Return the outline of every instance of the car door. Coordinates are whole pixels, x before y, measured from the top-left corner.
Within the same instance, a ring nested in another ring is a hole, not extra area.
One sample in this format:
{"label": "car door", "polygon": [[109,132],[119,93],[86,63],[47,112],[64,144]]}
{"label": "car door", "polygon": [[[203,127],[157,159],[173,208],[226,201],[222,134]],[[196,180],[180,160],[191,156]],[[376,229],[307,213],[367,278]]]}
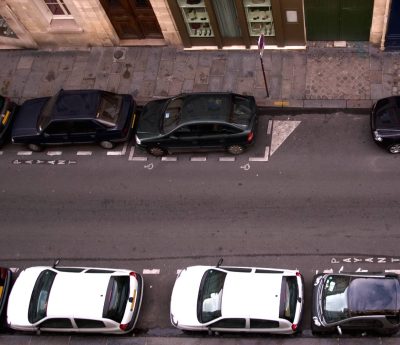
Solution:
{"label": "car door", "polygon": [[71,125],[71,121],[56,120],[50,122],[43,132],[40,141],[43,143],[49,144],[56,143],[66,143],[70,142],[68,135]]}
{"label": "car door", "polygon": [[106,326],[104,322],[100,320],[84,319],[79,318],[75,318],[74,320],[78,330],[78,332],[93,333],[100,333],[106,330]]}
{"label": "car door", "polygon": [[94,121],[90,120],[73,120],[72,123],[69,134],[69,138],[72,143],[88,143],[95,142],[97,139],[98,131],[100,130],[99,126]]}
{"label": "car door", "polygon": [[211,324],[208,328],[213,331],[232,332],[240,332],[245,331],[247,330],[246,325],[246,319],[244,318],[223,318]]}
{"label": "car door", "polygon": [[346,321],[339,325],[343,329],[343,331],[356,332],[369,331],[378,330],[383,328],[383,323],[380,321],[376,319],[369,317],[357,317],[359,318],[354,318]]}
{"label": "car door", "polygon": [[40,330],[52,332],[76,332],[77,330],[73,325],[71,319],[67,318],[48,318],[40,323],[37,327]]}
{"label": "car door", "polygon": [[172,151],[188,151],[192,150],[198,146],[198,133],[194,129],[192,125],[184,125],[179,127],[175,130],[161,139],[158,144],[162,147]]}

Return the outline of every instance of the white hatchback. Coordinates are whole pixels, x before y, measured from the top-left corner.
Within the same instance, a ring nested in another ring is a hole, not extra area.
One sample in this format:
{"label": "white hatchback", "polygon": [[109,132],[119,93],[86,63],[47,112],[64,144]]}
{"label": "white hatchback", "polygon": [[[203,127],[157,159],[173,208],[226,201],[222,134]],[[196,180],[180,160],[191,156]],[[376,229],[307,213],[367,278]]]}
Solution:
{"label": "white hatchback", "polygon": [[134,327],[138,317],[143,295],[143,280],[140,274],[129,270],[115,269],[68,267],[59,267],[55,265],[51,267],[33,267],[25,269],[21,272],[12,288],[8,303],[7,314],[7,320],[8,326],[15,330],[30,331],[76,332],[105,333],[119,334],[130,332]]}
{"label": "white hatchback", "polygon": [[172,324],[177,328],[188,331],[244,332],[263,333],[292,334],[299,331],[299,324],[302,317],[304,301],[304,285],[302,276],[298,271],[279,269],[243,267],[222,267],[218,265],[216,267],[208,266],[191,266],[181,271],[176,280],[172,294],[170,308],[170,316]]}

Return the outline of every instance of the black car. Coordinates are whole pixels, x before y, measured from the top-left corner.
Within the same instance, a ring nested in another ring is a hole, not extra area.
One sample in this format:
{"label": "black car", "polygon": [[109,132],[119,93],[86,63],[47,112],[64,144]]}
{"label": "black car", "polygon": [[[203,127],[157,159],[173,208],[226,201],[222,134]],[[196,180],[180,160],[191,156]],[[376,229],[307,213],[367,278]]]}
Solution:
{"label": "black car", "polygon": [[11,288],[11,281],[12,273],[10,269],[2,267],[0,267],[0,329],[4,327],[5,323],[6,315],[6,307]]}
{"label": "black car", "polygon": [[116,143],[127,141],[134,125],[136,104],[131,95],[119,94],[98,90],[61,90],[52,97],[39,98],[26,101],[18,111],[12,131],[12,142],[27,144],[32,151],[39,151],[43,149],[43,145],[77,143],[99,143],[104,149],[112,149]]}
{"label": "black car", "polygon": [[2,146],[9,140],[11,132],[11,128],[17,107],[15,103],[8,98],[0,96],[0,147]]}
{"label": "black car", "polygon": [[384,274],[363,273],[361,274],[355,273],[353,274],[320,274],[315,276],[313,280],[312,333],[317,334],[331,333],[337,331],[340,335],[343,332],[372,332],[384,335],[392,335],[396,333],[400,330],[400,279],[398,275],[392,273]]}
{"label": "black car", "polygon": [[400,96],[393,96],[378,100],[372,108],[371,115],[371,130],[373,138],[377,144],[386,149],[391,153],[400,153]]}
{"label": "black car", "polygon": [[171,98],[152,101],[145,105],[138,122],[138,129],[136,135],[136,142],[138,146],[145,149],[152,155],[161,156],[173,151],[177,152],[199,150],[226,150],[232,154],[240,154],[253,143],[257,122],[257,108],[254,97],[230,93],[195,93],[191,94],[184,94]]}

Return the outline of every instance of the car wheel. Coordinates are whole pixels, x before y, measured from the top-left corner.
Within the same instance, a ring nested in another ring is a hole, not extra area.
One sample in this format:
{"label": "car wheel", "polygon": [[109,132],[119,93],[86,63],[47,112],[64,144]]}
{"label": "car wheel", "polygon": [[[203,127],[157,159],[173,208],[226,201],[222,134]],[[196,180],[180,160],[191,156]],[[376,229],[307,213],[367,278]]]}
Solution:
{"label": "car wheel", "polygon": [[230,154],[234,155],[238,155],[244,152],[244,147],[241,145],[232,145],[228,147],[227,150]]}
{"label": "car wheel", "polygon": [[400,153],[400,144],[394,144],[392,145],[391,145],[388,147],[388,151],[393,154],[395,154]]}
{"label": "car wheel", "polygon": [[148,153],[149,153],[154,156],[159,157],[164,156],[166,153],[167,152],[163,149],[159,147],[153,146],[155,147],[151,147],[148,149]]}
{"label": "car wheel", "polygon": [[109,141],[101,141],[99,145],[103,148],[106,149],[113,149],[115,145],[115,144]]}
{"label": "car wheel", "polygon": [[27,145],[28,149],[34,152],[39,152],[43,150],[43,147],[41,145],[35,144],[30,143],[30,144]]}

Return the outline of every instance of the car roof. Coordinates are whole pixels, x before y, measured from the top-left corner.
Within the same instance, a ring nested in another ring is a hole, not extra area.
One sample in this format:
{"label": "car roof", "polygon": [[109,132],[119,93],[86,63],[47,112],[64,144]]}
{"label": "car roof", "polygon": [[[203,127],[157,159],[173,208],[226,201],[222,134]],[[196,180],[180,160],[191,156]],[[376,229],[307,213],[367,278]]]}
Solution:
{"label": "car roof", "polygon": [[51,116],[53,120],[78,119],[92,119],[96,118],[100,97],[102,91],[98,90],[60,90],[60,92],[56,95],[57,99],[52,109]]}
{"label": "car roof", "polygon": [[349,307],[351,315],[364,315],[367,313],[383,314],[391,311],[398,312],[400,301],[400,284],[398,279],[390,277],[353,277],[349,286]]}
{"label": "car roof", "polygon": [[243,317],[274,320],[279,319],[279,310],[282,278],[282,274],[272,273],[265,274],[259,273],[244,273],[230,272],[226,275],[223,293],[221,309],[223,317]]}

